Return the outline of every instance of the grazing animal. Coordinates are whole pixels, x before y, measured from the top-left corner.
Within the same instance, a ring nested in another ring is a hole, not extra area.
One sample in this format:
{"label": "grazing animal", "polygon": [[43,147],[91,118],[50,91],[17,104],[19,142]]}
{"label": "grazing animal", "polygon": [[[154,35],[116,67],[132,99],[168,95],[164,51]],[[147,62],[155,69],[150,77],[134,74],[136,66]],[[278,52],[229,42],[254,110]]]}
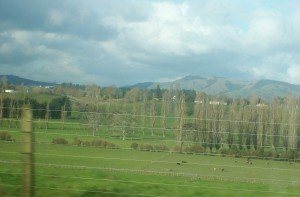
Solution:
{"label": "grazing animal", "polygon": [[252,162],[250,161],[251,166],[252,164]]}
{"label": "grazing animal", "polygon": [[224,168],[222,168],[221,171],[224,172]]}
{"label": "grazing animal", "polygon": [[177,162],[177,165],[181,165],[181,163],[179,162]]}
{"label": "grazing animal", "polygon": [[186,163],[188,162],[183,160],[182,163]]}

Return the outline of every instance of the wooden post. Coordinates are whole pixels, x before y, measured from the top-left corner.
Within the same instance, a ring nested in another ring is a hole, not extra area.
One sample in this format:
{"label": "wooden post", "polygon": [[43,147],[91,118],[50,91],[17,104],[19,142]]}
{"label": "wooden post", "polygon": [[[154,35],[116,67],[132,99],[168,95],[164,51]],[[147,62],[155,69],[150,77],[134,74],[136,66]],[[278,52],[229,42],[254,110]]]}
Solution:
{"label": "wooden post", "polygon": [[34,195],[34,165],[33,166],[34,158],[33,154],[34,152],[34,146],[33,141],[34,143],[34,138],[32,130],[32,112],[28,104],[23,107],[22,118],[22,122],[23,142],[23,153],[22,151],[24,163],[23,164],[23,196],[26,197],[33,197]]}

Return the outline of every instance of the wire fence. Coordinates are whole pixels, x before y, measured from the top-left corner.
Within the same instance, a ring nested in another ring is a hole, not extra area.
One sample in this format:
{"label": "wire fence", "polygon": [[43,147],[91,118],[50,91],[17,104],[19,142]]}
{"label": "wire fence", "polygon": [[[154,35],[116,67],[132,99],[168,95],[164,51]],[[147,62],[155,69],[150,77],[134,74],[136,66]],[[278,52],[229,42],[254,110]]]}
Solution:
{"label": "wire fence", "polygon": [[[181,130],[186,133],[188,132],[205,133],[212,133],[217,131],[211,130],[206,130],[186,129],[173,128],[153,127],[139,126],[125,125],[105,124],[88,123],[70,122],[65,122],[53,120],[35,120],[31,122],[37,124],[46,124],[51,125],[78,126],[80,126],[76,128],[72,127],[71,129],[76,130],[82,130],[86,127],[95,127],[99,128],[104,127],[114,128],[121,129],[127,128],[139,130],[141,131],[145,129],[149,130],[164,131],[170,132],[179,131]],[[224,131],[221,130],[216,132],[219,134],[244,135],[255,136],[263,135],[267,137],[282,137],[286,138],[295,137],[294,135],[290,135],[270,134],[267,132],[263,134],[257,133],[238,132],[234,132]],[[3,120],[13,122],[19,122],[19,123],[23,120],[9,119],[1,119]],[[285,124],[291,126],[296,125],[300,125],[300,124]],[[213,121],[219,121],[217,120],[210,120]],[[45,131],[49,128],[43,130],[45,130]]]}
{"label": "wire fence", "polygon": [[[101,115],[106,116],[110,115],[117,116],[140,117],[150,118],[163,119],[179,119],[182,117],[178,116],[174,116],[166,115],[165,116],[161,115],[151,115],[147,114],[129,113],[105,112],[87,111],[83,111],[69,110],[71,111],[66,110],[64,111],[60,109],[61,110],[45,109],[32,109],[32,111],[46,111],[51,113],[52,112],[57,112],[61,113],[61,112],[80,115],[88,115],[86,114],[95,115]],[[205,118],[187,117],[182,118],[187,121],[206,121],[219,122],[240,123],[259,124],[274,125],[295,126],[300,126],[300,123],[276,122],[260,121],[254,121],[239,119],[240,120],[234,119],[229,119],[217,118],[219,119],[211,118]],[[19,110],[20,112],[23,108],[15,108],[3,107],[2,109],[15,110]]]}
{"label": "wire fence", "polygon": [[[171,149],[152,151],[148,149],[130,147],[135,142],[142,144],[163,144],[167,146],[176,146],[180,142],[191,148],[194,144],[201,145],[218,145],[228,148],[226,137],[220,141],[208,142],[196,141],[186,137],[181,140],[176,139],[176,132],[181,131],[188,136],[188,133],[215,134],[214,130],[204,130],[156,127],[136,125],[129,125],[125,122],[120,125],[110,124],[98,124],[82,122],[75,122],[71,119],[62,121],[54,120],[36,120],[32,120],[36,139],[31,143],[35,145],[36,150],[33,154],[36,160],[30,164],[34,165],[37,172],[31,174],[40,180],[44,179],[48,181],[52,179],[71,180],[76,182],[89,181],[94,183],[105,182],[124,184],[180,188],[193,189],[213,189],[246,192],[254,192],[284,195],[300,195],[297,190],[285,191],[277,191],[258,189],[235,188],[223,186],[215,187],[211,185],[200,185],[198,180],[207,180],[221,181],[225,183],[245,183],[273,185],[282,185],[288,187],[300,187],[300,169],[299,158],[291,158],[286,156],[270,155],[272,156],[243,155],[227,153],[222,153],[216,150],[211,152],[193,152],[188,149],[184,150]],[[2,119],[0,126],[0,133],[6,132],[12,135],[14,140],[0,140],[0,176],[7,174],[20,177],[25,174],[19,171],[25,162],[21,159],[20,148],[25,142],[19,129],[8,126],[7,122],[21,123],[22,119]],[[105,195],[140,196],[164,196],[157,193],[152,194],[127,190],[117,191],[97,189],[85,189],[81,187],[63,187],[54,183],[50,186],[44,186],[38,183],[33,188],[39,190],[54,190],[77,192],[87,192]],[[77,145],[73,143],[63,144],[54,144],[53,139],[65,136],[68,140],[80,137],[87,141],[87,137],[93,139],[111,140],[110,143],[116,143],[115,147],[92,145]],[[156,176],[151,181],[125,180],[119,177],[123,174],[147,177]],[[159,181],[160,177],[180,177],[179,181],[190,180],[191,184],[175,183],[167,183]],[[246,121],[242,123],[293,126],[299,126],[299,124],[257,122]],[[288,135],[264,133],[263,137],[270,138],[277,137],[290,139],[296,137],[287,133]],[[101,178],[93,177],[93,173],[116,174],[122,174],[116,178]],[[0,181],[0,186],[5,188],[10,187],[14,188],[20,192],[21,185]],[[200,119],[206,121],[240,123],[243,121],[214,119]],[[129,116],[136,117],[139,115],[128,114],[97,113],[97,115]],[[221,131],[217,133],[226,136],[230,134],[237,137],[242,134],[238,132]],[[274,149],[273,145],[269,142],[259,148]],[[171,118],[175,119],[179,117],[146,116],[139,117],[156,118]],[[242,133],[243,136],[260,136],[263,134],[253,133]],[[283,154],[287,148],[286,146],[276,146]],[[63,170],[67,170],[77,173],[73,176]],[[298,153],[299,147],[292,148],[288,148]],[[124,136],[123,132],[127,129],[132,130]],[[163,131],[167,132],[165,138],[160,135]],[[239,143],[231,143],[230,146],[239,146]],[[193,118],[184,118],[188,120],[200,120]],[[152,131],[156,131],[155,136],[151,135]],[[143,134],[144,129],[150,133]],[[47,169],[56,170],[56,174],[52,171]],[[242,142],[246,151],[246,144]],[[43,124],[48,124],[46,128]],[[255,148],[251,144],[251,149]]]}
{"label": "wire fence", "polygon": [[[145,175],[150,174],[179,177],[179,176],[186,177],[199,178],[203,178],[211,180],[223,180],[240,182],[259,183],[269,183],[267,182],[275,183],[273,182],[284,183],[290,185],[299,185],[300,181],[298,180],[284,180],[273,178],[275,179],[259,178],[250,178],[238,177],[222,175],[223,176],[201,173],[202,174],[195,173],[173,172],[169,172],[154,170],[146,170],[136,169],[120,168],[104,167],[92,166],[78,165],[62,164],[50,163],[46,163],[34,162],[36,163],[32,163],[38,168],[41,167],[45,168],[66,169],[85,170],[89,169],[103,171],[115,172],[136,173]],[[24,162],[22,161],[1,161],[0,159],[0,163],[11,164],[24,164]],[[214,167],[214,165],[210,163],[210,166]],[[57,175],[51,175],[54,177]],[[9,174],[13,174],[15,173],[11,173]]]}
{"label": "wire fence", "polygon": [[[132,159],[128,158],[110,157],[92,156],[78,155],[74,155],[62,154],[64,155],[58,154],[40,153],[36,153],[34,154],[42,157],[45,156],[62,157],[66,158],[70,157],[74,158],[91,159],[113,160],[120,161],[121,161],[144,162],[153,164],[157,163],[172,164],[177,164],[177,161],[167,161],[161,160],[157,161],[144,159]],[[300,172],[300,169],[280,168],[279,168],[268,166],[268,163],[266,162],[267,167],[260,167],[240,165],[236,161],[236,165],[216,164],[208,163],[192,162],[188,162],[190,163],[185,163],[185,165],[207,166],[220,167],[241,168],[255,169],[268,170],[283,171]],[[0,153],[9,154],[20,154],[19,152],[1,151],[0,152]],[[300,180],[298,181],[295,182],[300,182]]]}

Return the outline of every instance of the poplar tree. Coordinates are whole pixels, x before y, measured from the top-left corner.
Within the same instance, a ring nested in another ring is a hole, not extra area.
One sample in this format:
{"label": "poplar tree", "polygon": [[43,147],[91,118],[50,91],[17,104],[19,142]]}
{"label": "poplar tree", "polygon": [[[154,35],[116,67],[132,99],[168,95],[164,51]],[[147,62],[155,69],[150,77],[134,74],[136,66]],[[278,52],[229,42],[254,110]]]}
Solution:
{"label": "poplar tree", "polygon": [[157,108],[156,98],[153,97],[151,101],[151,112],[150,110],[151,115],[150,113],[151,119],[151,135],[154,136],[154,131],[156,123],[156,106]]}
{"label": "poplar tree", "polygon": [[226,123],[227,140],[228,147],[231,149],[232,148],[235,141],[235,134],[234,134],[236,130],[236,123],[232,121],[234,120],[231,118],[235,118],[235,114],[237,109],[237,103],[235,99],[232,104],[229,108],[230,109],[229,114],[228,121],[226,121],[227,125]]}
{"label": "poplar tree", "polygon": [[168,107],[168,97],[167,92],[164,92],[162,99],[161,115],[161,126],[163,138],[165,138],[166,121],[166,115]]}
{"label": "poplar tree", "polygon": [[185,112],[186,108],[185,103],[185,95],[182,93],[181,93],[179,98],[178,115],[179,119],[178,126],[178,131],[177,140],[179,144],[180,148],[180,152],[182,152],[183,142],[183,127],[185,119]]}
{"label": "poplar tree", "polygon": [[203,94],[199,93],[196,95],[196,99],[195,101],[196,103],[194,107],[194,120],[195,128],[194,141],[199,142],[197,141],[201,141],[201,132],[202,130],[201,125],[202,127],[201,121],[203,120],[201,120],[204,107],[203,104],[204,106],[202,95]]}
{"label": "poplar tree", "polygon": [[140,111],[141,123],[142,127],[143,135],[145,135],[146,122],[147,110],[147,96],[145,91],[143,94],[143,101]]}
{"label": "poplar tree", "polygon": [[87,93],[89,97],[88,112],[87,114],[86,112],[86,119],[87,117],[89,127],[92,129],[92,135],[95,136],[96,130],[97,132],[99,127],[100,121],[100,114],[98,114],[100,106],[100,87],[94,84],[90,85],[87,85],[86,90]]}
{"label": "poplar tree", "polygon": [[244,141],[244,129],[243,125],[244,119],[244,109],[245,105],[243,101],[240,101],[235,116],[236,128],[236,132],[238,136],[237,137],[239,149],[241,150],[243,149]]}
{"label": "poplar tree", "polygon": [[2,124],[3,116],[3,92],[1,91],[3,91],[1,88],[0,93],[0,124]]}
{"label": "poplar tree", "polygon": [[282,120],[282,110],[280,104],[281,103],[277,100],[274,100],[272,103],[271,115],[271,119],[270,123],[271,123],[270,129],[270,133],[269,134],[271,138],[271,142],[272,148],[276,151],[278,150],[276,149],[279,145],[280,141],[280,124],[279,124]]}
{"label": "poplar tree", "polygon": [[266,107],[262,106],[257,108],[258,110],[258,129],[257,136],[258,148],[263,149],[265,149],[264,148],[266,144],[267,123],[266,125],[267,118]]}
{"label": "poplar tree", "polygon": [[298,116],[296,105],[297,107],[297,103],[295,98],[288,98],[287,101],[287,105],[289,116],[289,134],[288,132],[289,138],[288,145],[289,149],[296,149],[297,147],[297,121],[298,119],[297,114]]}
{"label": "poplar tree", "polygon": [[45,128],[46,126],[45,130],[47,131],[49,125],[47,124],[49,124],[50,112],[50,102],[48,101],[46,105],[45,121]]}

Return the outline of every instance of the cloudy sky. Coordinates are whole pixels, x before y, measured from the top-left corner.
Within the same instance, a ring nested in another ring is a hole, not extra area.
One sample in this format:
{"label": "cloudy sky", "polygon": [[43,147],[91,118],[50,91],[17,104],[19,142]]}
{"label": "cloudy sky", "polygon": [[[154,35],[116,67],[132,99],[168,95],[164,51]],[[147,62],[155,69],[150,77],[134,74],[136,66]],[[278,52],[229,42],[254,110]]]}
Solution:
{"label": "cloudy sky", "polygon": [[300,84],[300,1],[264,0],[206,0],[192,1],[176,0],[170,1],[152,0],[17,0],[0,0],[0,74],[12,74],[27,78],[52,82],[94,83],[104,86],[115,84],[119,86],[148,81],[167,81],[188,75],[214,76],[253,80],[264,78],[285,81],[296,84]]}

